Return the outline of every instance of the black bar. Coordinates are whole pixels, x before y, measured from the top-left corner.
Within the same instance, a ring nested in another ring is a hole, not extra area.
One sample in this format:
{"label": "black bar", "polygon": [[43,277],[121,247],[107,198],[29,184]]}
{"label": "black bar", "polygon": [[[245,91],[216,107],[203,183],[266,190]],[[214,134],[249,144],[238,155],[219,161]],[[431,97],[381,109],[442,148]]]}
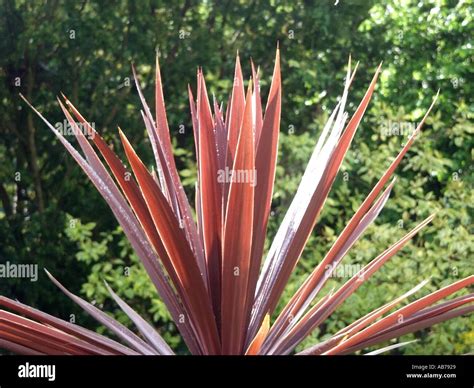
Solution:
{"label": "black bar", "polygon": [[[222,386],[247,384],[253,387],[257,381],[264,387],[274,384],[279,387],[289,384],[291,388],[301,385],[312,387],[343,387],[345,383],[350,386],[379,387],[393,386],[397,387],[414,386],[436,387],[441,386],[474,387],[474,356],[340,356],[298,357],[199,357],[187,356],[165,357],[46,357],[3,356],[0,359],[0,388],[31,386],[39,386],[64,387],[82,385],[86,388],[98,387],[98,383],[108,386],[156,387],[173,385],[182,386],[186,384],[201,385],[213,382]],[[45,377],[32,377],[31,373],[41,374]],[[27,376],[19,378],[19,373]],[[37,369],[38,364],[45,367]],[[54,364],[54,382],[52,372]]]}

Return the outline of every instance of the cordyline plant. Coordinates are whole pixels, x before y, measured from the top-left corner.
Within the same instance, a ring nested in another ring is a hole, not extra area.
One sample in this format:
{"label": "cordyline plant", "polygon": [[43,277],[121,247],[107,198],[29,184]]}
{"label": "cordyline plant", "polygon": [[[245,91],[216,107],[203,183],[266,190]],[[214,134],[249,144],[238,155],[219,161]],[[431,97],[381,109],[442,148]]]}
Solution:
{"label": "cordyline plant", "polygon": [[[142,115],[153,150],[156,165],[152,173],[140,159],[121,130],[120,136],[133,176],[102,138],[66,97],[58,101],[83,152],[83,156],[34,108],[36,112],[55,134],[91,180],[109,205],[169,311],[190,352],[197,355],[241,354],[254,355],[289,354],[343,302],[433,218],[429,217],[369,263],[337,290],[320,295],[332,272],[385,205],[395,181],[387,182],[414,141],[435,101],[417,128],[361,205],[320,263],[306,279],[279,314],[271,320],[286,284],[302,253],[373,93],[380,70],[379,66],[362,100],[348,123],[345,108],[349,88],[355,74],[349,62],[343,93],[323,130],[292,202],[262,264],[266,231],[270,212],[277,156],[281,106],[281,84],[279,54],[277,50],[272,82],[265,111],[261,104],[258,72],[252,64],[252,76],[245,93],[241,68],[237,57],[233,89],[226,111],[214,101],[211,109],[202,69],[197,72],[197,100],[189,87],[189,97],[196,149],[198,171],[197,176],[195,215],[186,197],[175,165],[166,114],[158,59],[156,69],[155,117],[146,103],[134,70],[136,84],[143,107]],[[99,355],[170,355],[174,353],[158,332],[106,285],[112,297],[133,322],[140,334],[136,334],[91,304],[71,293],[48,273],[49,277],[64,293],[118,337],[121,343],[7,298],[0,297],[0,305],[10,311],[0,309],[0,347],[22,354]],[[474,293],[435,303],[474,283],[474,276],[470,276],[392,311],[398,305],[425,285],[426,280],[394,300],[372,311],[324,341],[304,350],[300,354],[347,354],[473,311]],[[378,353],[402,345],[396,344],[371,353]],[[104,160],[95,152],[92,142]]]}

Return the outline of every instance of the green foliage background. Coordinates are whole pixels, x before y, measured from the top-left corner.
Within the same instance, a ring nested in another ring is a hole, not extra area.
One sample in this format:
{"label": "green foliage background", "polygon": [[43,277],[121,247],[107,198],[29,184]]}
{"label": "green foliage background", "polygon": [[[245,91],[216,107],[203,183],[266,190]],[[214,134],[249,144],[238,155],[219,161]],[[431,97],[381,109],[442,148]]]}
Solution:
{"label": "green foliage background", "polygon": [[[412,125],[420,120],[437,90],[441,90],[440,98],[422,133],[397,171],[398,181],[382,214],[345,259],[343,264],[362,264],[368,262],[425,217],[437,210],[435,221],[329,318],[303,345],[315,342],[430,277],[431,281],[422,294],[473,273],[473,132],[472,47],[474,6],[471,1],[348,0],[332,1],[150,1],[50,1],[0,0],[0,262],[35,263],[47,268],[69,288],[101,306],[127,324],[131,324],[111,301],[101,281],[105,278],[116,291],[152,322],[176,350],[186,351],[166,311],[107,206],[57,140],[20,100],[20,91],[54,123],[64,121],[54,97],[63,91],[116,149],[120,149],[116,129],[120,124],[145,160],[152,163],[151,151],[140,116],[138,96],[132,85],[130,63],[135,62],[147,96],[152,102],[154,50],[159,45],[166,101],[177,160],[186,189],[192,197],[195,177],[193,142],[187,98],[187,83],[194,85],[196,66],[204,66],[208,86],[218,99],[226,101],[231,86],[235,53],[239,49],[246,78],[250,75],[249,57],[261,66],[264,99],[268,90],[277,40],[282,48],[283,102],[279,163],[269,234],[270,241],[288,207],[326,117],[341,93],[348,55],[361,64],[350,97],[349,112],[353,112],[379,62],[383,60],[383,71],[374,97],[319,220],[283,298],[288,298],[322,257],[402,145],[405,137],[382,133],[388,125]],[[463,317],[406,337],[420,340],[394,352],[406,354],[460,354],[474,350],[474,326],[472,317]],[[77,323],[94,328],[98,326],[79,311],[41,274],[37,283],[6,279],[0,281],[0,292],[63,318],[75,314]],[[339,284],[346,279],[334,278],[327,287]]]}

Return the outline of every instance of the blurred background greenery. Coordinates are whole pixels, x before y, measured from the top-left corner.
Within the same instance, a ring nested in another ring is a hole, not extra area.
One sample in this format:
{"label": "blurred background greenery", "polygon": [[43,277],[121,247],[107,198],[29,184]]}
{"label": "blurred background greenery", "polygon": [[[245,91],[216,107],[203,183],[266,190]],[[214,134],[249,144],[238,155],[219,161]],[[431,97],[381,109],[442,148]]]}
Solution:
{"label": "blurred background greenery", "polygon": [[[193,140],[187,96],[187,83],[194,87],[196,66],[204,66],[208,86],[219,100],[226,100],[231,87],[235,54],[239,50],[246,78],[250,75],[249,57],[261,66],[263,97],[267,95],[277,40],[282,50],[283,100],[279,164],[268,238],[272,237],[288,206],[325,119],[340,95],[348,56],[361,63],[350,97],[349,112],[353,112],[381,59],[384,67],[376,92],[316,227],[283,299],[300,284],[304,276],[318,263],[370,189],[399,150],[406,136],[385,133],[383,128],[413,125],[418,122],[439,88],[441,96],[423,132],[397,171],[398,181],[385,209],[342,263],[365,264],[430,213],[438,211],[435,221],[354,295],[304,343],[313,343],[430,277],[431,281],[421,294],[473,273],[473,165],[472,44],[474,7],[472,1],[331,0],[165,1],[44,1],[0,0],[0,262],[36,263],[48,269],[69,288],[96,302],[123,322],[131,324],[110,300],[101,280],[106,279],[115,290],[155,325],[176,350],[185,351],[167,312],[103,200],[59,142],[18,97],[20,91],[53,123],[64,121],[55,99],[62,90],[120,153],[116,126],[121,125],[145,161],[152,162],[151,151],[140,116],[138,96],[131,81],[130,62],[135,62],[149,101],[153,98],[153,67],[156,46],[160,49],[165,96],[177,160],[187,192],[192,196],[195,178]],[[465,316],[409,336],[420,341],[393,352],[407,354],[458,354],[474,351],[474,318]],[[62,295],[41,272],[37,283],[2,278],[0,292],[65,319],[74,314],[77,323],[103,331]],[[328,288],[347,279],[333,278]],[[131,276],[123,276],[127,266]]]}

